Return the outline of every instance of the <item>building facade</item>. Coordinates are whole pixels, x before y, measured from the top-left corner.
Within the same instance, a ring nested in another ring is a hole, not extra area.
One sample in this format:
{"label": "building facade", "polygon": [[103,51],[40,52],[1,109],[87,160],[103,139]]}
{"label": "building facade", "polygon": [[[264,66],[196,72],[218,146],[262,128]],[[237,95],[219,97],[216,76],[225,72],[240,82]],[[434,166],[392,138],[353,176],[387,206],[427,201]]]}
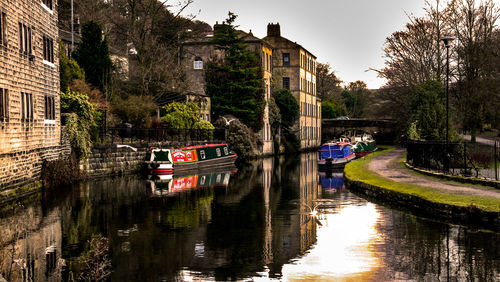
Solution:
{"label": "building facade", "polygon": [[263,39],[271,45],[274,51],[273,68],[273,74],[274,80],[273,89],[289,89],[300,105],[300,117],[295,129],[300,140],[302,149],[314,148],[320,146],[321,140],[321,100],[317,97],[316,88],[316,57],[300,45],[281,36],[280,24],[268,24],[267,36]]}
{"label": "building facade", "polygon": [[[214,35],[214,31],[208,31],[194,39],[184,42],[182,46],[180,63],[185,73],[188,87],[188,93],[192,93],[205,96],[205,86],[206,88],[205,75],[206,67],[209,62],[220,60],[224,56],[222,52],[214,47],[216,46],[211,41]],[[271,128],[269,121],[269,100],[271,97],[271,92],[273,49],[268,43],[252,35],[252,33],[247,33],[242,31],[238,31],[241,37],[243,37],[250,51],[255,51],[260,55],[262,72],[264,84],[264,90],[266,105],[264,109],[263,124],[261,131],[257,133],[260,137],[262,141],[261,153],[266,154],[273,154],[273,138]],[[217,28],[218,24],[213,27]]]}
{"label": "building facade", "polygon": [[7,188],[26,185],[39,178],[42,162],[46,160],[53,160],[59,156],[61,127],[60,122],[59,65],[57,49],[58,36],[57,19],[57,0],[0,0],[0,190]]}

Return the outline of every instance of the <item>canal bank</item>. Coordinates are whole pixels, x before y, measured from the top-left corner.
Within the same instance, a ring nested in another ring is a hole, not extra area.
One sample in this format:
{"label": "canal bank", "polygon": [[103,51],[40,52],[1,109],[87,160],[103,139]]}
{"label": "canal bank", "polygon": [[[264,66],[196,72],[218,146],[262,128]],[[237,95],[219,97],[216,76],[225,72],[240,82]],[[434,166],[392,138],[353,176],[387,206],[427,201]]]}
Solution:
{"label": "canal bank", "polygon": [[390,149],[373,154],[365,158],[352,162],[346,166],[344,173],[346,186],[353,191],[360,194],[384,203],[425,217],[465,225],[474,228],[484,228],[494,230],[500,230],[500,190],[488,186],[465,184],[452,181],[447,181],[433,177],[420,174],[404,166],[404,149],[398,149],[390,148]]}

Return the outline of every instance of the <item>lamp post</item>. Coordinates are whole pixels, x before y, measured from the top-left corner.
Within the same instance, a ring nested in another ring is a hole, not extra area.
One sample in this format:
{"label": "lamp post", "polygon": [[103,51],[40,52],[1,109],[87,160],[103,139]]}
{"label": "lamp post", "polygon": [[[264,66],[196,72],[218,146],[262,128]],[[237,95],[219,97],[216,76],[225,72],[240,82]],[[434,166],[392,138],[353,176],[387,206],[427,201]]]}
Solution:
{"label": "lamp post", "polygon": [[454,38],[450,36],[446,36],[440,39],[444,42],[446,49],[446,134],[445,151],[446,155],[445,168],[446,171],[449,171],[449,160],[450,158],[448,150],[449,134],[449,50],[450,44],[454,39]]}

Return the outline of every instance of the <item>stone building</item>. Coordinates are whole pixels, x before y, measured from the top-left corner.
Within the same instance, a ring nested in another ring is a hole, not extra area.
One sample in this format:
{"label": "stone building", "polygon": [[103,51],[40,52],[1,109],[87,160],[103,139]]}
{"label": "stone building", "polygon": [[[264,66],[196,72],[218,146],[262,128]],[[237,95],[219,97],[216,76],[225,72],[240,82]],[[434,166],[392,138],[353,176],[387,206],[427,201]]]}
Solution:
{"label": "stone building", "polygon": [[23,186],[39,178],[43,160],[52,160],[58,157],[60,146],[60,106],[59,83],[59,63],[57,52],[58,29],[57,24],[57,0],[0,0],[0,191],[6,188]]}
{"label": "stone building", "polygon": [[[216,49],[214,44],[210,42],[212,41],[214,34],[213,30],[209,30],[197,37],[182,44],[180,63],[185,73],[188,87],[188,92],[200,95],[205,95],[205,72],[207,64],[212,61],[217,60],[223,57],[222,51]],[[272,64],[273,49],[267,42],[254,36],[251,32],[247,33],[242,31],[238,31],[240,36],[244,38],[249,50],[256,51],[260,55],[262,71],[263,75],[266,104],[264,111],[263,122],[263,129],[258,133],[262,141],[261,153],[265,154],[273,154],[273,140],[271,132],[271,127],[269,121],[269,109],[268,102],[271,96]],[[215,29],[218,27],[218,23],[213,28]]]}
{"label": "stone building", "polygon": [[268,24],[267,36],[263,40],[267,41],[273,48],[273,72],[274,82],[273,89],[289,89],[297,100],[300,107],[300,117],[296,128],[298,137],[301,141],[301,149],[314,148],[320,146],[321,138],[321,102],[316,93],[316,57],[300,45],[281,36],[280,28],[280,24]]}

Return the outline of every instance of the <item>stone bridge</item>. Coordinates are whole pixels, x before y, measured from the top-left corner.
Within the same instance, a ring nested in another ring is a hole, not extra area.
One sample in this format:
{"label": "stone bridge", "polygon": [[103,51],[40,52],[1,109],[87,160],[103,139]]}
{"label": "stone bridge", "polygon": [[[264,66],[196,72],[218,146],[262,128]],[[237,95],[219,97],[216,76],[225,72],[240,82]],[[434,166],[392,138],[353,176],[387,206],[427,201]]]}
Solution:
{"label": "stone bridge", "polygon": [[352,119],[348,120],[326,119],[322,119],[322,143],[331,140],[349,132],[352,134],[365,132],[372,135],[378,143],[392,143],[395,138],[395,129],[396,122],[393,120],[379,119],[381,120],[367,119]]}

